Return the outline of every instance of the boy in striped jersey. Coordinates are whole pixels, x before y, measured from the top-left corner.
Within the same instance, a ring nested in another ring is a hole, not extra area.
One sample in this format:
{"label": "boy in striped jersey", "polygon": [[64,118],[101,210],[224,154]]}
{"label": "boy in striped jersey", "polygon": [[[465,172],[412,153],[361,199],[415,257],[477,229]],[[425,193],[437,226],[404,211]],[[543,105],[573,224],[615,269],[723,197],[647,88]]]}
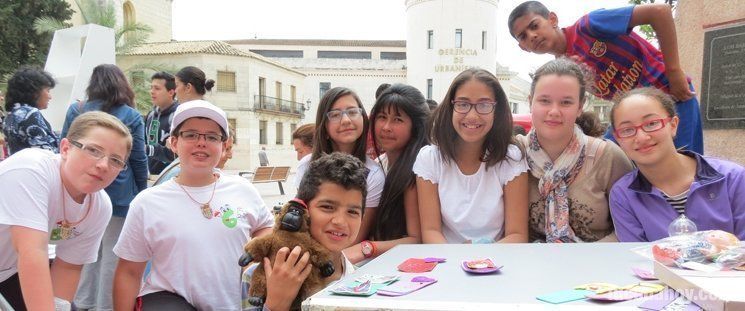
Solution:
{"label": "boy in striped jersey", "polygon": [[[637,87],[650,86],[660,89],[672,96],[676,102],[676,111],[680,118],[680,124],[674,146],[703,154],[703,142],[702,125],[698,102],[689,79],[681,68],[678,55],[676,34],[670,7],[665,4],[646,4],[613,9],[602,9],[591,12],[581,18],[574,24],[565,28],[558,28],[558,17],[538,1],[527,1],[516,7],[509,16],[508,24],[511,35],[517,40],[521,49],[538,54],[551,54],[557,56],[567,56],[590,67],[595,72],[595,80],[591,92],[595,95],[609,101],[625,92]],[[632,31],[634,26],[649,24],[655,31],[660,46],[659,50],[637,34]],[[610,128],[605,137],[612,139]]]}

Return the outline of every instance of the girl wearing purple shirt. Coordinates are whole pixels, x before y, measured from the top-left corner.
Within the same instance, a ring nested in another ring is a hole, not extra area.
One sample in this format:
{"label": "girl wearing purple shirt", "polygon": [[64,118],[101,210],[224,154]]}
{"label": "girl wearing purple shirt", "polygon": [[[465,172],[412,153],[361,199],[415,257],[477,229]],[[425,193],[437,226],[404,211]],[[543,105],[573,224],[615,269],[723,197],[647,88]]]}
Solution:
{"label": "girl wearing purple shirt", "polygon": [[690,151],[677,151],[673,143],[680,122],[674,108],[674,103],[670,96],[654,88],[639,88],[626,93],[611,110],[611,122],[615,130],[613,134],[626,155],[637,164],[637,169],[622,177],[612,188],[610,198],[611,212],[618,239],[623,242],[652,241],[667,237],[669,224],[683,213],[694,222],[699,230],[722,230],[733,233],[740,239],[745,239],[745,168],[732,162],[704,156]]}

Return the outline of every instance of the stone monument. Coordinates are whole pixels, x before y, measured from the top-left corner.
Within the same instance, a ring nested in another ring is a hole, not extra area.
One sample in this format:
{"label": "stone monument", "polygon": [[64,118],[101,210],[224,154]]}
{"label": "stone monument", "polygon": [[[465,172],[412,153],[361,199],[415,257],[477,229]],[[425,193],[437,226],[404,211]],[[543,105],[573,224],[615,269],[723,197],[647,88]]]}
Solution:
{"label": "stone monument", "polygon": [[705,129],[745,129],[745,25],[737,25],[705,32],[704,41],[704,48],[702,86],[700,95],[702,105],[701,110]]}
{"label": "stone monument", "polygon": [[48,109],[42,110],[42,113],[52,126],[55,131],[61,130],[63,125],[67,109],[72,102],[85,99],[85,92],[94,67],[101,64],[115,64],[115,42],[113,29],[93,24],[88,24],[55,31],[45,66],[45,70],[51,73],[58,84],[51,91],[52,99]]}

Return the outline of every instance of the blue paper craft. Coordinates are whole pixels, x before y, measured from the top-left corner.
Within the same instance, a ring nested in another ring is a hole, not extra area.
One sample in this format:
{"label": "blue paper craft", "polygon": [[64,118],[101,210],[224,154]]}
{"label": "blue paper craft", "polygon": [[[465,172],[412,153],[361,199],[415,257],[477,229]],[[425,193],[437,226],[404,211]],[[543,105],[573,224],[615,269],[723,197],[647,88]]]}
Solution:
{"label": "blue paper craft", "polygon": [[564,290],[556,292],[538,296],[536,298],[542,301],[554,304],[558,304],[573,301],[584,299],[588,295],[596,294],[595,292],[587,290]]}

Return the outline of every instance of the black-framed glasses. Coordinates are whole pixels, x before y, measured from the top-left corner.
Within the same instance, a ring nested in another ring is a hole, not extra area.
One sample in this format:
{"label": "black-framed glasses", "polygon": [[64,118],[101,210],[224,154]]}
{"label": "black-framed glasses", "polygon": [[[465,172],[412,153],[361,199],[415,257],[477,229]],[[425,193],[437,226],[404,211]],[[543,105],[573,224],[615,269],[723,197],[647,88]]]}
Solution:
{"label": "black-framed glasses", "polygon": [[491,102],[487,101],[475,103],[470,102],[462,100],[454,100],[452,102],[453,106],[453,110],[458,113],[465,114],[471,111],[471,109],[475,107],[476,112],[480,114],[488,114],[494,111],[496,102]]}
{"label": "black-framed glasses", "polygon": [[100,148],[94,145],[83,144],[77,141],[69,140],[72,145],[80,149],[85,153],[93,158],[97,160],[107,157],[109,166],[119,170],[123,170],[127,168],[127,164],[125,160],[113,155],[108,155]]}
{"label": "black-framed glasses", "polygon": [[356,119],[362,116],[363,109],[358,107],[348,108],[344,110],[340,110],[336,109],[328,111],[326,114],[328,121],[336,123],[341,122],[343,115],[347,115],[351,119]]}
{"label": "black-framed glasses", "polygon": [[205,141],[209,143],[219,143],[227,139],[221,134],[209,133],[200,133],[196,131],[181,131],[178,136],[184,140],[188,142],[194,142],[198,141],[200,137],[204,137]]}
{"label": "black-framed glasses", "polygon": [[639,125],[635,126],[627,126],[616,129],[614,131],[617,137],[622,138],[634,137],[637,133],[638,129],[640,129],[647,133],[655,132],[665,127],[666,124],[670,122],[673,118],[669,117],[667,118],[663,118],[650,120],[646,121]]}

